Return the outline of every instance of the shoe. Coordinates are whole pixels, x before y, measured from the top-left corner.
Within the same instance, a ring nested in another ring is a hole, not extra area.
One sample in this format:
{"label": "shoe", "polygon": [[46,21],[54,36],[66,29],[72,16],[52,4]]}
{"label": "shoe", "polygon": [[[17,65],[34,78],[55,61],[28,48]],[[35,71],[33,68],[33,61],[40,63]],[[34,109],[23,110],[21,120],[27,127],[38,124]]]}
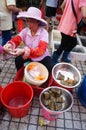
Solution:
{"label": "shoe", "polygon": [[3,60],[7,60],[13,57],[13,56],[9,54],[6,54],[2,56],[2,60],[5,61]]}
{"label": "shoe", "polygon": [[62,60],[60,61],[70,63],[72,61],[68,59],[64,59],[66,60]]}
{"label": "shoe", "polygon": [[69,52],[65,51],[64,50],[63,55],[61,61],[64,62],[70,63],[71,61],[72,60],[68,59]]}

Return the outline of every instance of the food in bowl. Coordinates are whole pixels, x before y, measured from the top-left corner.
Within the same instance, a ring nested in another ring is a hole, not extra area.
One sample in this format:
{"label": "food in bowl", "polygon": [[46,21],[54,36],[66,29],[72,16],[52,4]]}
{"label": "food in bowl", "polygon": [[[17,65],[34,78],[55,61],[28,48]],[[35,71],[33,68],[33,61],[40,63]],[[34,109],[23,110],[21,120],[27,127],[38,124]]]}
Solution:
{"label": "food in bowl", "polygon": [[69,77],[67,77],[66,81],[65,79],[65,75],[61,74],[61,72],[59,72],[57,76],[56,76],[59,81],[60,79],[60,83],[63,85],[72,86],[76,85],[76,84],[78,81]]}
{"label": "food in bowl", "polygon": [[52,76],[54,80],[58,85],[63,87],[66,88],[72,88],[76,87],[80,84],[81,80],[81,75],[79,71],[76,67],[69,63],[65,63],[61,62],[63,63],[59,63],[54,66],[52,70]]}
{"label": "food in bowl", "polygon": [[48,74],[49,76],[47,68],[42,64],[37,62],[32,62],[30,63],[25,67],[24,72],[24,76],[27,81],[32,85],[36,85],[39,86],[46,82],[48,78]]}
{"label": "food in bowl", "polygon": [[41,73],[41,69],[40,68],[37,64],[33,63],[35,64],[30,64],[27,68],[28,75],[29,73],[31,77],[32,76],[34,79],[35,80],[44,80],[45,78],[45,76]]}
{"label": "food in bowl", "polygon": [[50,112],[56,112],[54,113],[53,114],[61,112],[64,112],[68,110],[72,107],[73,103],[73,97],[71,93],[67,90],[63,88],[56,86],[51,86],[47,88],[42,91],[39,98],[41,106],[47,111]]}
{"label": "food in bowl", "polygon": [[49,91],[44,92],[43,96],[44,100],[43,99],[44,104],[47,108],[51,110],[56,111],[60,109],[62,109],[62,104],[64,103],[64,99],[62,95],[62,90],[56,88],[52,88],[48,90]]}

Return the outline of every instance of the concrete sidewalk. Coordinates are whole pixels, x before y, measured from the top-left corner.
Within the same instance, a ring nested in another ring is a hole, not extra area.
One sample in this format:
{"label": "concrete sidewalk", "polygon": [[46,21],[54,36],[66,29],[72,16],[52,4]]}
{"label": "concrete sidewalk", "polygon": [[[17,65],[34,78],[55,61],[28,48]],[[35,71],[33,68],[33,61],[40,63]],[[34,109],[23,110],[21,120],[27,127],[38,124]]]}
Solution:
{"label": "concrete sidewalk", "polygon": [[[86,107],[85,109],[79,101],[79,100],[77,96],[77,89],[79,88],[75,88],[74,90],[73,88],[73,92],[74,102],[73,107],[68,111],[64,113],[59,115],[57,120],[53,121],[46,125],[40,126],[39,123],[40,118],[43,118],[41,111],[41,108],[39,102],[39,97],[34,97],[29,111],[27,115],[25,117],[21,118],[13,118],[9,113],[6,108],[1,109],[0,112],[0,130],[86,130]],[[2,68],[2,72],[0,74],[0,84],[3,88],[8,84],[13,81],[16,74],[16,70],[15,66],[14,57],[8,60],[4,61],[1,60],[2,56],[1,54],[0,56],[0,68]],[[86,63],[84,62],[79,61],[79,62],[76,61],[71,63],[78,68],[81,74],[83,80],[85,73],[86,75]]]}

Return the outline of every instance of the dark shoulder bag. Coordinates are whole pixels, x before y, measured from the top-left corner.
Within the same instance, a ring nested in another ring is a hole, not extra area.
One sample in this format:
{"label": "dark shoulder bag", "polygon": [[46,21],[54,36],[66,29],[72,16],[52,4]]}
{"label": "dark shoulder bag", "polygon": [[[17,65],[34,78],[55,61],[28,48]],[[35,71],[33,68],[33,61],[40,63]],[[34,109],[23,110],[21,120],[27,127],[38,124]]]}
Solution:
{"label": "dark shoulder bag", "polygon": [[[85,22],[84,24],[83,17],[77,25],[77,33],[81,33],[80,32],[83,27],[86,27],[86,23]],[[71,0],[71,4],[73,12],[74,15],[77,20],[77,16],[74,5],[73,0]]]}

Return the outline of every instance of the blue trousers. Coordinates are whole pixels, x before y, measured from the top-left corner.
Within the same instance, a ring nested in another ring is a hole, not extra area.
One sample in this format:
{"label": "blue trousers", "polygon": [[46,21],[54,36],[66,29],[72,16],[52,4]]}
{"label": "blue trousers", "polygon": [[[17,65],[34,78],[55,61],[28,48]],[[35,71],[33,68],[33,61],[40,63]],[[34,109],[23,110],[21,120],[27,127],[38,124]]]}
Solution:
{"label": "blue trousers", "polygon": [[6,31],[2,31],[2,45],[3,47],[6,43],[7,42],[11,39],[11,30],[4,30]]}

